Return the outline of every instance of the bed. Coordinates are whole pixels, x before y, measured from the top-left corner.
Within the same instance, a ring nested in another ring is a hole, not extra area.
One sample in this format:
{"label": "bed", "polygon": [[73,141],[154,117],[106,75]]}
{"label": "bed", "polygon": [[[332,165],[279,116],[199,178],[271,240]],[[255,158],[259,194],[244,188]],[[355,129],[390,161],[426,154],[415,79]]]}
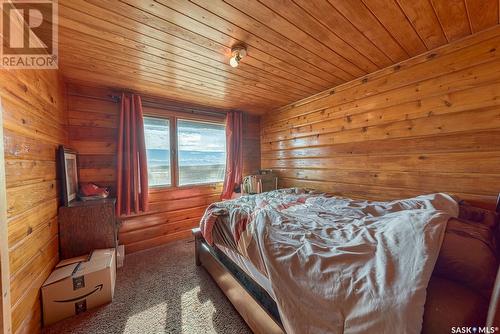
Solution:
{"label": "bed", "polygon": [[[462,204],[445,194],[435,194],[389,202],[372,202],[341,198],[304,189],[291,188],[275,191],[211,205],[206,212],[199,229],[195,229],[196,263],[205,267],[255,333],[337,332],[342,333],[384,332],[431,333],[450,330],[450,324],[484,323],[498,265],[495,241],[498,219],[494,213]],[[482,275],[466,274],[474,269],[474,264],[486,269]],[[465,241],[474,251],[463,254],[461,248]],[[464,260],[465,266],[456,264]]]}

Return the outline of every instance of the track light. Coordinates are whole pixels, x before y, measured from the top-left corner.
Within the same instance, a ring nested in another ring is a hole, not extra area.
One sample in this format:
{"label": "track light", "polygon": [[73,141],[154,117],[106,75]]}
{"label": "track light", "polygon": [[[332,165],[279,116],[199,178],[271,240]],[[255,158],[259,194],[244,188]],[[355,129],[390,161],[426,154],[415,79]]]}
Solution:
{"label": "track light", "polygon": [[232,55],[229,61],[229,64],[233,67],[237,67],[241,59],[245,57],[247,54],[246,48],[243,46],[235,46],[237,47],[233,47],[231,51],[231,55]]}

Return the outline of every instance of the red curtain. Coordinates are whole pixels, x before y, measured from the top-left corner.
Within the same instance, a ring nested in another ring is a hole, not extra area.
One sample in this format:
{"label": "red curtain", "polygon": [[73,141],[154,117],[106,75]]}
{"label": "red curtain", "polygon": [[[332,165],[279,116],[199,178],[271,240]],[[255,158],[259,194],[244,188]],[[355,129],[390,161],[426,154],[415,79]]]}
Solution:
{"label": "red curtain", "polygon": [[222,198],[223,199],[230,199],[236,187],[240,186],[242,181],[242,163],[243,159],[242,154],[242,112],[232,111],[227,113],[226,122],[226,167]]}
{"label": "red curtain", "polygon": [[133,213],[137,213],[148,210],[148,186],[147,163],[145,143],[142,105],[140,96],[123,93],[121,99],[120,123],[119,130],[117,160],[117,200],[116,211],[119,216],[129,215]]}

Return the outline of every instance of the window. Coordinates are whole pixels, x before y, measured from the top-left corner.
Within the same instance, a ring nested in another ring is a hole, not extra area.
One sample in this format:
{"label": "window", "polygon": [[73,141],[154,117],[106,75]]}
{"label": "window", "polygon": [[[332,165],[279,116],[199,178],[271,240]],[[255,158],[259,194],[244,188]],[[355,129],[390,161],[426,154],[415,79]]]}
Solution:
{"label": "window", "polygon": [[225,126],[221,123],[206,121],[179,119],[174,115],[163,118],[155,117],[144,117],[145,142],[147,155],[149,186],[154,187],[181,186],[223,182],[225,171],[226,147]]}
{"label": "window", "polygon": [[144,130],[147,159],[148,169],[148,183],[150,187],[161,186],[167,186],[171,185],[171,172],[170,137],[170,123],[168,119],[145,117],[144,120]]}
{"label": "window", "polygon": [[224,180],[226,148],[225,128],[223,125],[196,121],[178,120],[177,125],[178,159],[178,173],[179,185],[207,183],[220,182]]}

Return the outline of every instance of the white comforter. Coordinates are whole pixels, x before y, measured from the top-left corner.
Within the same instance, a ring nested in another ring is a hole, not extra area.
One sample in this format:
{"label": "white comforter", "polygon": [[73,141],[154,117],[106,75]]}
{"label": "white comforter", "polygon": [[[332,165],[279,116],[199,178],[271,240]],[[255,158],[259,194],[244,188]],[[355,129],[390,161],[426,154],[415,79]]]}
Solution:
{"label": "white comforter", "polygon": [[390,202],[355,201],[336,198],[312,197],[300,204],[281,211],[273,210],[260,210],[255,217],[253,225],[254,250],[248,249],[249,253],[258,252],[260,256],[249,256],[255,263],[264,267],[264,274],[269,278],[277,302],[281,317],[287,333],[344,333],[348,334],[383,333],[420,333],[426,296],[426,289],[440,249],[448,219],[458,215],[458,204],[446,194],[436,194]]}
{"label": "white comforter", "polygon": [[285,189],[215,204],[208,209],[201,223],[202,230],[207,240],[211,240],[214,226],[219,230],[226,230],[225,236],[241,255],[247,258],[269,279],[278,307],[283,324],[288,334],[323,333],[367,334],[420,333],[426,296],[426,289],[440,249],[448,219],[458,215],[458,204],[447,194],[435,194],[388,202],[359,201],[308,192],[302,189]]}

